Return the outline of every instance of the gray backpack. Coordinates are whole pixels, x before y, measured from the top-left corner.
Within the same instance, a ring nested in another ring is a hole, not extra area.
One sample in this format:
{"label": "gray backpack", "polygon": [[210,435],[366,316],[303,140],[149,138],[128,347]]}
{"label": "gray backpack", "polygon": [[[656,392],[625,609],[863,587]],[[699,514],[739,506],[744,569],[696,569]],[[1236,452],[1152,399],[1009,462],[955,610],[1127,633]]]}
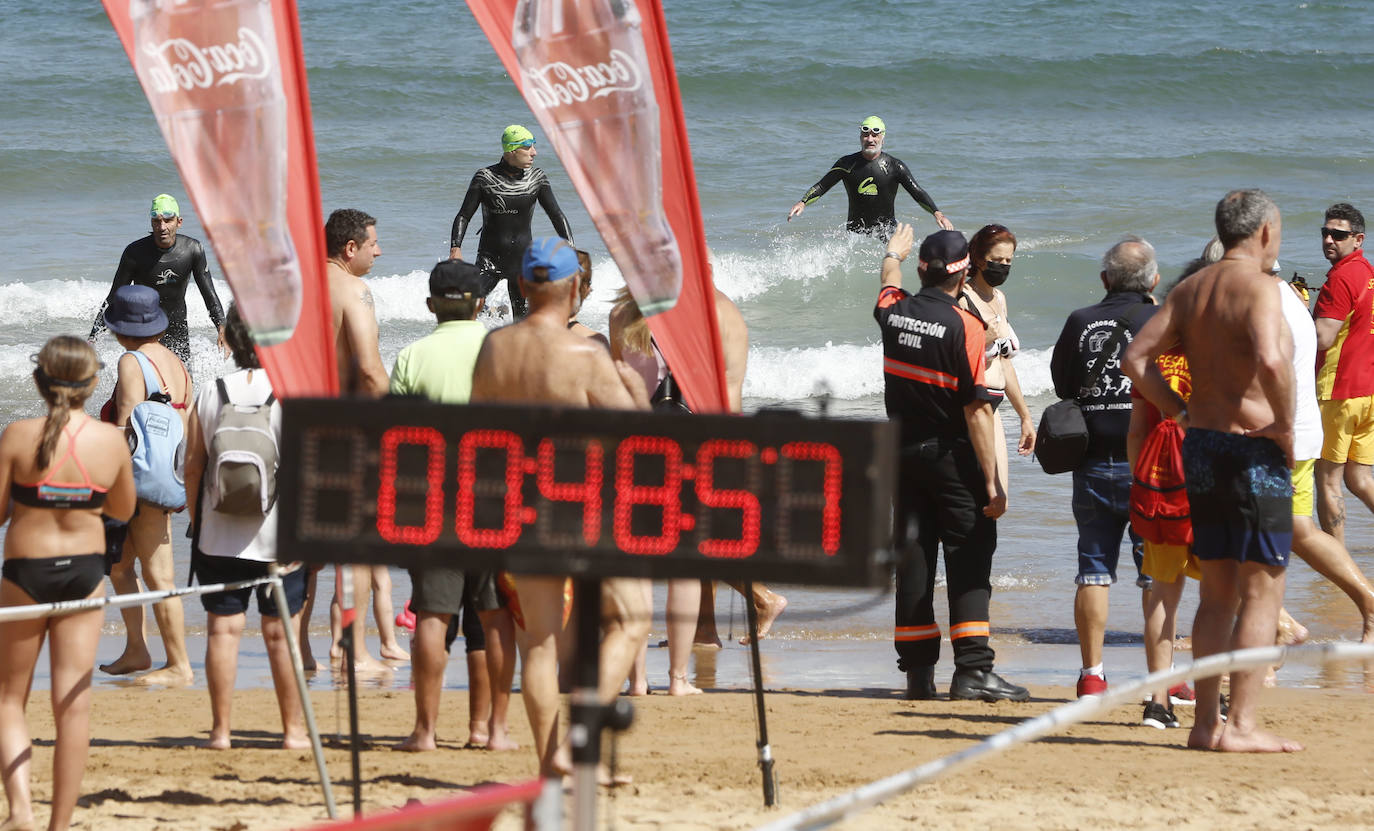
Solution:
{"label": "gray backpack", "polygon": [[237,404],[230,400],[224,380],[220,378],[217,383],[221,404],[218,424],[208,443],[208,458],[206,472],[208,486],[207,507],[224,514],[249,517],[264,517],[275,503],[277,492],[277,473],[280,457],[277,439],[271,420],[274,397],[271,393],[262,404]]}

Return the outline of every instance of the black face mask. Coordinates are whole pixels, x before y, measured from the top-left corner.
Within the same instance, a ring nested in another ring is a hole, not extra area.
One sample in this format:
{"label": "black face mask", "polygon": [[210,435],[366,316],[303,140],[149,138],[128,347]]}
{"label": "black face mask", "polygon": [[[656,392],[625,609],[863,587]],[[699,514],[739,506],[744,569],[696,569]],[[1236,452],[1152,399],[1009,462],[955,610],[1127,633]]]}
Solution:
{"label": "black face mask", "polygon": [[987,262],[982,268],[981,275],[988,285],[992,287],[998,287],[1005,283],[1009,275],[1010,264],[1004,263]]}

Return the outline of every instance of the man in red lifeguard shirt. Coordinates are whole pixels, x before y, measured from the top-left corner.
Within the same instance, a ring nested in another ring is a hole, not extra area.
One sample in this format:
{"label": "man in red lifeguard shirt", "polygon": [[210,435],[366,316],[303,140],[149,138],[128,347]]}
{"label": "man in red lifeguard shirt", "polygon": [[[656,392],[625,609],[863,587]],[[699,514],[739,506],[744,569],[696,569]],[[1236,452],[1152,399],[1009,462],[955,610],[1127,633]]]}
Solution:
{"label": "man in red lifeguard shirt", "polygon": [[1344,544],[1345,509],[1341,481],[1368,507],[1374,511],[1374,482],[1369,465],[1374,464],[1374,268],[1364,256],[1365,222],[1361,212],[1348,203],[1336,203],[1326,210],[1321,236],[1323,254],[1332,264],[1314,310],[1318,342],[1317,385],[1324,435],[1322,454],[1316,465],[1318,517],[1322,528]]}

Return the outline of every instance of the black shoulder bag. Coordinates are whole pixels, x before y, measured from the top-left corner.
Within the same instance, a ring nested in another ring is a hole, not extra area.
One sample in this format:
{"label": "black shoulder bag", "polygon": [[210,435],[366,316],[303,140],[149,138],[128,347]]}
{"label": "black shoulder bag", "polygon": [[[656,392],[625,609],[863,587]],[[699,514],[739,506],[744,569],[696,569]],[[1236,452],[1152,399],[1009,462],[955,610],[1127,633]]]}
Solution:
{"label": "black shoulder bag", "polygon": [[[1080,466],[1089,443],[1089,435],[1084,416],[1077,398],[1060,400],[1043,411],[1036,438],[1035,455],[1045,473],[1054,474],[1072,471]],[[1127,332],[1126,322],[1129,315],[1125,315],[1115,322],[1112,336],[1094,362],[1080,390],[1090,389],[1095,386],[1106,368],[1106,361],[1116,350]]]}

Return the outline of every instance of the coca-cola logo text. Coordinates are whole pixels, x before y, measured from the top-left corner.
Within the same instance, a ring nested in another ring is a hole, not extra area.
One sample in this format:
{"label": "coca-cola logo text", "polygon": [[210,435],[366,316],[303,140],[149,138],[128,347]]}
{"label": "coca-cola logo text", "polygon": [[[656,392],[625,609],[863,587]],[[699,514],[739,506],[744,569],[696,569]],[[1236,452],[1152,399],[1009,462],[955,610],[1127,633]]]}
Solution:
{"label": "coca-cola logo text", "polygon": [[541,68],[527,71],[530,92],[537,103],[545,109],[605,96],[615,92],[629,92],[637,90],[643,85],[639,64],[627,53],[617,48],[609,52],[607,61],[588,64],[577,67],[561,60]]}
{"label": "coca-cola logo text", "polygon": [[248,27],[239,27],[236,41],[202,47],[185,38],[175,38],[159,43],[145,43],[141,49],[152,61],[146,69],[147,79],[157,93],[167,93],[233,83],[245,79],[253,80],[267,77],[272,70],[272,58],[259,34]]}

